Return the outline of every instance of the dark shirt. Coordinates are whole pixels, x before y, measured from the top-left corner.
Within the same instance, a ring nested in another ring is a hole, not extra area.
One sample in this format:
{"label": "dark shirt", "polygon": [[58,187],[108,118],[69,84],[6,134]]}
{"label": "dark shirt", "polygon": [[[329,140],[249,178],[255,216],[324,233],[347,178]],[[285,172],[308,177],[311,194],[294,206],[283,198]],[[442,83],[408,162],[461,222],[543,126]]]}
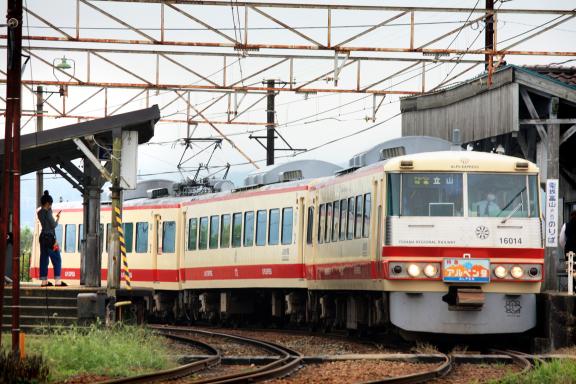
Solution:
{"label": "dark shirt", "polygon": [[572,220],[566,223],[565,232],[566,243],[564,248],[565,254],[571,251],[576,253],[576,220]]}
{"label": "dark shirt", "polygon": [[55,236],[55,228],[57,227],[57,223],[53,216],[51,209],[47,209],[41,208],[38,212],[38,218],[42,228],[41,233],[51,234]]}

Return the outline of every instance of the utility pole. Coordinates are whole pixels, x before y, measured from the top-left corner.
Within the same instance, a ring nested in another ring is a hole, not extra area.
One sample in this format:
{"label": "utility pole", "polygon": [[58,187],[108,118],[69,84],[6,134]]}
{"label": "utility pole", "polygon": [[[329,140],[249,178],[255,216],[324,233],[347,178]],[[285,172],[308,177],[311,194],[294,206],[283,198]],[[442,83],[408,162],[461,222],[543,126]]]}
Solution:
{"label": "utility pole", "polygon": [[[559,175],[560,171],[559,164],[560,134],[560,124],[547,124],[547,179],[554,179],[559,180]],[[557,291],[558,287],[557,281],[559,254],[557,247],[547,247],[545,255],[545,290]],[[549,120],[556,119],[558,115],[559,103],[558,97],[551,97],[548,116]],[[572,277],[568,275],[568,280]],[[557,222],[557,228],[559,223]]]}
{"label": "utility pole", "polygon": [[[0,220],[0,313],[3,313],[4,285],[6,259],[11,256],[13,260],[12,271],[13,284],[12,299],[12,351],[19,355],[19,288],[20,232],[20,170],[21,166],[20,145],[21,90],[22,17],[22,0],[8,0],[7,15],[7,66],[6,107],[2,189],[2,200]],[[11,255],[8,254],[9,242],[12,246]]]}
{"label": "utility pole", "polygon": [[275,158],[275,97],[276,95],[274,89],[276,81],[271,79],[267,81],[267,89],[268,87],[267,96],[267,128],[266,153],[267,165],[273,165]]}
{"label": "utility pole", "polygon": [[[493,13],[487,11],[485,21],[485,50],[492,50],[494,46],[493,37],[494,39],[494,22],[493,24],[494,18]],[[485,9],[491,11],[494,9],[494,0],[485,0]],[[488,70],[490,65],[490,59],[491,55],[485,53],[485,69]]]}
{"label": "utility pole", "polygon": [[[43,131],[43,109],[44,103],[43,90],[43,86],[37,86],[36,94],[37,98],[36,113],[36,132],[38,133]],[[40,200],[44,190],[43,183],[43,170],[36,171],[36,207],[39,207],[41,205]]]}

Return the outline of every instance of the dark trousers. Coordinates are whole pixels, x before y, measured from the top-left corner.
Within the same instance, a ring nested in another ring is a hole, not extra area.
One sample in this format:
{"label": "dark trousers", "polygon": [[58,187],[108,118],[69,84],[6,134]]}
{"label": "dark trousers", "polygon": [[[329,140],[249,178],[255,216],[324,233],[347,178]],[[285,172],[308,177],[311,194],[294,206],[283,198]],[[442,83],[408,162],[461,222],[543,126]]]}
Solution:
{"label": "dark trousers", "polygon": [[47,280],[48,273],[48,269],[49,261],[51,261],[53,266],[54,272],[54,277],[57,281],[61,276],[61,258],[60,251],[55,251],[49,248],[45,247],[41,247],[40,254],[40,280]]}

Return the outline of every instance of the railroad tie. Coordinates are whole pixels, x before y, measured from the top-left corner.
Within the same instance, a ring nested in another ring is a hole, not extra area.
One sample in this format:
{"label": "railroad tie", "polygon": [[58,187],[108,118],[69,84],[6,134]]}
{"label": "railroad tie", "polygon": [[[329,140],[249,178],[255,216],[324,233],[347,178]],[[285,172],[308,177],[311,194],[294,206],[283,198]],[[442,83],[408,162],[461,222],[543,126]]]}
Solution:
{"label": "railroad tie", "polygon": [[123,228],[122,223],[122,219],[120,209],[117,207],[115,207],[115,211],[116,217],[117,227],[119,235],[120,248],[122,261],[122,265],[124,274],[124,279],[126,283],[127,289],[131,289],[131,277],[128,265],[126,251],[126,246]]}

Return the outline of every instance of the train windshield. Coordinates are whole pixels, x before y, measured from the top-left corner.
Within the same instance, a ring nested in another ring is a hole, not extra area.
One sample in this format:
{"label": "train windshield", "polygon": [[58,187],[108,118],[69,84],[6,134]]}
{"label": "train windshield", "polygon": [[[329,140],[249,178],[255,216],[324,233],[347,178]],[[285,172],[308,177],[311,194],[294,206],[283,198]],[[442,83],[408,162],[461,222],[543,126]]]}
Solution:
{"label": "train windshield", "polygon": [[539,217],[539,210],[537,202],[537,180],[536,176],[501,174],[468,174],[467,180],[468,198],[468,216],[503,217]]}
{"label": "train windshield", "polygon": [[[395,212],[395,215],[406,216],[463,216],[463,178],[462,174],[454,173],[408,173],[406,174],[390,174],[389,181],[391,200],[397,200],[389,205],[389,212]],[[401,192],[401,199],[393,197],[395,195],[399,197]]]}
{"label": "train windshield", "polygon": [[[388,189],[387,210],[389,216],[463,216],[476,217],[480,216],[491,217],[539,217],[537,176],[533,175],[474,173],[467,174],[465,179],[462,173],[397,173],[388,175]],[[468,194],[467,202],[468,206],[465,210],[464,201],[465,188]]]}

